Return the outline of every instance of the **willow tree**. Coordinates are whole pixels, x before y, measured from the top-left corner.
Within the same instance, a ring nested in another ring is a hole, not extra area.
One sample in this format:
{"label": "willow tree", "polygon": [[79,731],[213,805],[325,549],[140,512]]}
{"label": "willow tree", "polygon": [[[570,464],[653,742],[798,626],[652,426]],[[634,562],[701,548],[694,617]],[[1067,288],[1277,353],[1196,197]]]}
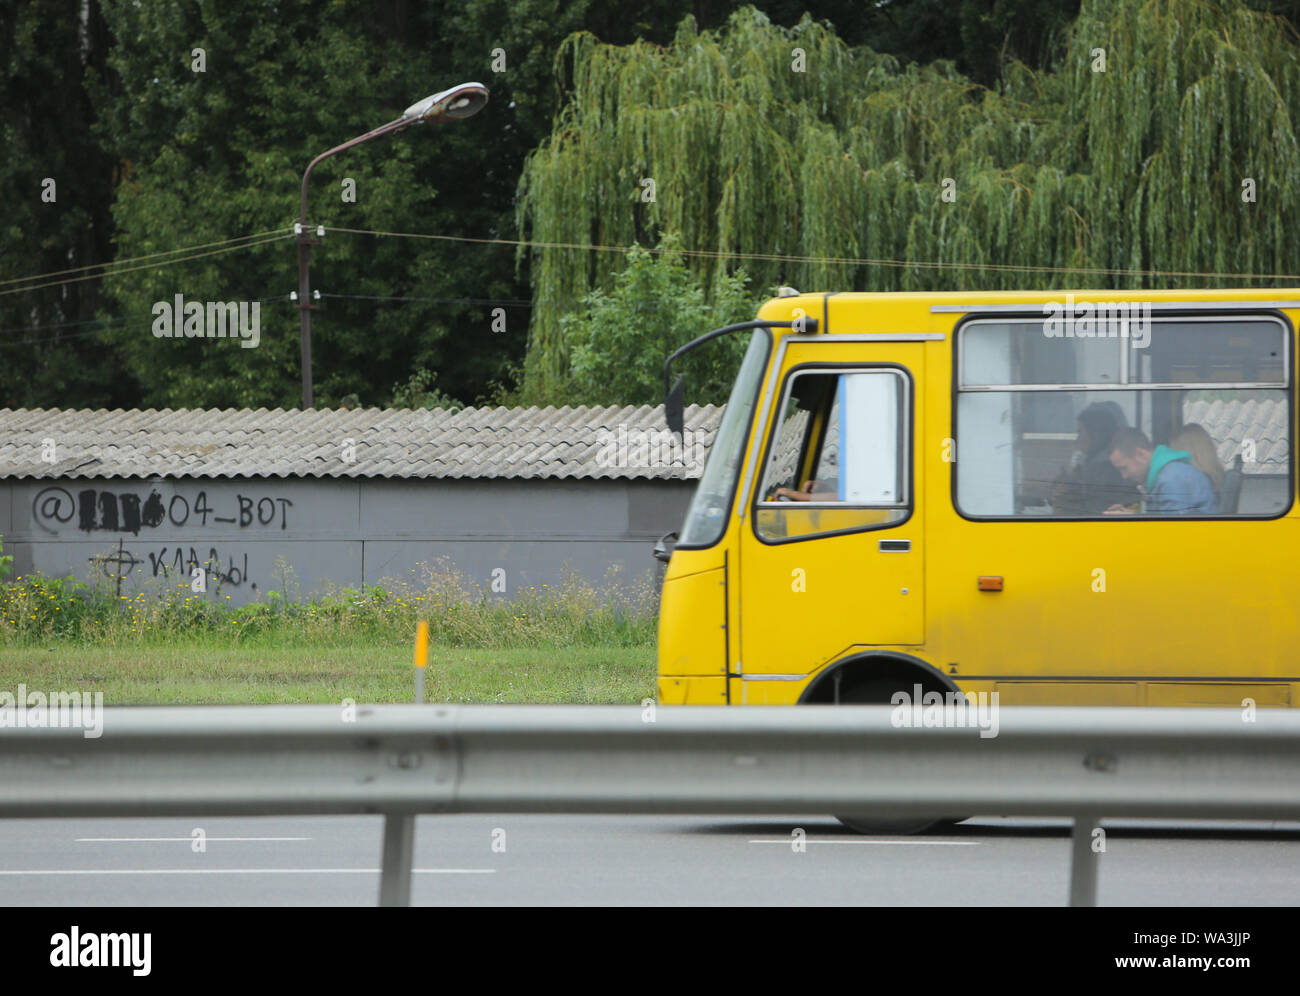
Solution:
{"label": "willow tree", "polygon": [[[1128,0],[1101,0],[1085,4],[1072,32],[1067,75],[1072,99],[1068,110],[1082,140],[1077,152],[1092,181],[1087,215],[1093,230],[1092,265],[1180,273],[1198,272],[1279,274],[1293,271],[1295,252],[1286,245],[1300,218],[1300,159],[1295,125],[1300,107],[1300,66],[1295,29],[1285,20],[1249,10],[1242,3],[1198,0],[1135,3]],[[1180,286],[1224,283],[1223,279],[1151,277],[1146,282]],[[1092,72],[1093,51],[1105,49],[1106,73]]]}
{"label": "willow tree", "polygon": [[518,223],[531,252],[534,307],[524,396],[553,401],[563,388],[569,351],[561,332],[562,306],[609,282],[622,261],[618,248],[676,235],[707,288],[743,262],[758,287],[787,282],[803,289],[954,289],[1224,283],[1184,273],[1281,273],[1293,268],[1286,238],[1300,220],[1297,192],[1297,38],[1287,22],[1228,0],[1093,0],[1084,4],[1054,71],[1036,72],[1012,62],[992,90],[975,85],[946,63],[902,66],[890,56],[844,45],[829,26],[806,20],[792,28],[776,27],[752,7],[740,11],[719,31],[699,33],[688,18],[667,47],[604,45],[588,33],[571,36],[556,56],[557,81],[565,98],[550,138],[529,157],[519,184]]}

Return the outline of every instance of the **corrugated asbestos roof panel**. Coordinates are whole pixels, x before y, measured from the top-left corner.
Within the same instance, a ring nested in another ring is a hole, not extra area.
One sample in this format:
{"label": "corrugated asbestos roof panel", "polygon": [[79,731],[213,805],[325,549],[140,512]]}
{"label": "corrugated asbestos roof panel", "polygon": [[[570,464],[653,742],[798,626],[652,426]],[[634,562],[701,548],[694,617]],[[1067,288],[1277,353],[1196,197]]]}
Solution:
{"label": "corrugated asbestos roof panel", "polygon": [[[610,407],[437,410],[369,409],[337,410],[136,410],[0,409],[0,478],[201,477],[551,478],[692,479],[699,477],[702,461],[674,457],[658,440],[667,438],[662,406]],[[723,410],[718,406],[689,406],[686,424],[697,440],[711,443]]]}
{"label": "corrugated asbestos roof panel", "polygon": [[[697,479],[721,418],[720,406],[690,406],[684,414],[688,435],[685,455],[670,443],[660,406],[435,410],[138,410],[0,409],[0,478],[296,477],[578,479]],[[1237,401],[1187,401],[1182,420],[1201,423],[1214,439],[1225,467],[1249,440],[1256,458],[1243,467],[1247,474],[1284,473],[1289,455],[1286,401],[1273,399]]]}

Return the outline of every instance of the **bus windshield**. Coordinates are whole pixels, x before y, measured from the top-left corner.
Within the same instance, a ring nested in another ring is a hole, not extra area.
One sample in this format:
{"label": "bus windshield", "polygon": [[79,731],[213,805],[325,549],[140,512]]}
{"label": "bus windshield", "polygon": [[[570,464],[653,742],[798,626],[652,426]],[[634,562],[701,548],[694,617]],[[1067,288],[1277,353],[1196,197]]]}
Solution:
{"label": "bus windshield", "polygon": [[771,336],[767,329],[754,330],[709,454],[700,481],[689,508],[677,547],[705,547],[717,542],[724,532],[726,517],[732,504],[745,442],[757,399],[759,383],[766,364]]}

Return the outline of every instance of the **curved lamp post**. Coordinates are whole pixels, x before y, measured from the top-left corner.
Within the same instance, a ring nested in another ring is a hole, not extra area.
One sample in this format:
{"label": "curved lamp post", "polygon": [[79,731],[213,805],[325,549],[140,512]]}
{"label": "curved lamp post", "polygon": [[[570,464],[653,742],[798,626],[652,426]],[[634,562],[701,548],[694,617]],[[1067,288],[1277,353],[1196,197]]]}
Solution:
{"label": "curved lamp post", "polygon": [[413,125],[428,123],[447,123],[472,116],[484,107],[488,100],[488,89],[480,83],[468,82],[434,94],[408,107],[400,117],[319,155],[310,162],[304,173],[301,187],[300,214],[295,230],[298,247],[299,278],[298,299],[301,321],[302,389],[302,406],[304,410],[313,406],[310,314],[313,307],[310,296],[309,277],[310,247],[321,242],[310,235],[306,218],[307,188],[309,177],[315,166],[326,158],[380,136],[395,133]]}

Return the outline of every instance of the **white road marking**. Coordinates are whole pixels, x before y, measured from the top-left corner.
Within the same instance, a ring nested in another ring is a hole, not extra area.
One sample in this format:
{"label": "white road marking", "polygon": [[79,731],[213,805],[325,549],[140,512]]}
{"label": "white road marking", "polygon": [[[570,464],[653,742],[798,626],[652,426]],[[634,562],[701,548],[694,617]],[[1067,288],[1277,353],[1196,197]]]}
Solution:
{"label": "white road marking", "polygon": [[[375,868],[227,868],[223,869],[59,869],[37,870],[0,870],[0,876],[51,875],[163,875],[167,874],[186,875],[221,874],[380,874],[382,869]],[[497,869],[419,868],[414,868],[413,872],[419,874],[493,874]]]}
{"label": "white road marking", "polygon": [[[189,836],[182,837],[117,837],[75,838],[76,842],[192,842],[197,838]],[[259,842],[306,841],[314,838],[303,836],[244,837],[220,837],[209,836],[202,838],[208,842],[237,842],[242,841]]]}
{"label": "white road marking", "polygon": [[[854,845],[901,845],[924,846],[964,846],[979,845],[981,841],[942,841],[920,840],[883,840],[865,839],[821,840],[805,839],[797,842],[802,844],[819,845],[833,845],[837,844]],[[792,837],[779,839],[758,839],[748,840],[749,844],[781,844],[789,847],[796,839]]]}

